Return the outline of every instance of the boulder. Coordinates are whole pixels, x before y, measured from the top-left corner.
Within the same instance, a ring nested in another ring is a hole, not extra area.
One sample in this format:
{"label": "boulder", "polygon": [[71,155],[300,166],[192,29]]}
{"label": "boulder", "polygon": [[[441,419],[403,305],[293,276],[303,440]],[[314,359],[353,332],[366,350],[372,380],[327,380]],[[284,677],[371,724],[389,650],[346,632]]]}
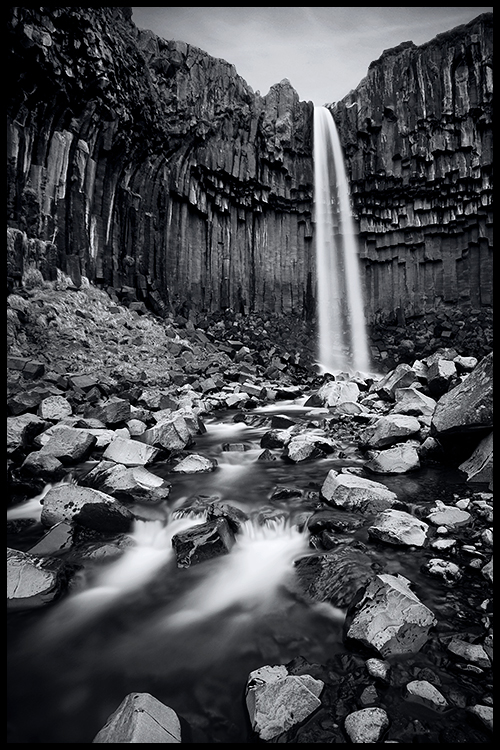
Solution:
{"label": "boulder", "polygon": [[7,417],[7,454],[10,455],[30,444],[31,439],[48,427],[48,423],[39,416],[32,414],[21,414],[19,415]]}
{"label": "boulder", "polygon": [[360,392],[359,386],[355,382],[343,381],[329,381],[321,386],[317,391],[315,399],[310,404],[307,400],[304,406],[315,406],[319,405],[329,407],[337,406],[345,402],[357,402]]}
{"label": "boulder", "polygon": [[176,414],[165,418],[152,427],[144,431],[140,436],[140,440],[150,445],[161,447],[169,451],[180,451],[192,443],[193,429],[187,421],[181,414]]}
{"label": "boulder", "polygon": [[413,383],[418,379],[417,373],[407,363],[401,363],[396,368],[391,371],[380,380],[376,382],[371,386],[370,391],[374,391],[378,394],[380,398],[386,401],[395,401],[396,390],[410,386]]}
{"label": "boulder", "polygon": [[429,366],[427,374],[427,381],[429,392],[432,396],[438,398],[448,391],[450,383],[457,373],[455,364],[452,360],[446,359],[438,359]]}
{"label": "boulder", "polygon": [[476,704],[472,706],[468,706],[466,709],[469,713],[479,721],[481,725],[493,733],[493,707],[491,706]]}
{"label": "boulder", "polygon": [[66,417],[72,415],[72,407],[68,400],[62,396],[57,395],[53,395],[42,400],[38,407],[38,414],[42,419],[49,420],[53,420],[57,421]]}
{"label": "boulder", "polygon": [[383,734],[389,725],[389,719],[385,710],[378,707],[367,707],[351,713],[345,719],[344,728],[352,743],[375,743],[379,742]]}
{"label": "boulder", "polygon": [[111,461],[100,461],[81,481],[87,486],[93,487],[124,502],[158,503],[166,499],[170,493],[171,484],[141,466],[128,467],[122,464],[117,464]]}
{"label": "boulder", "polygon": [[111,714],[103,727],[93,739],[91,743],[166,743],[175,744],[181,743],[181,729],[179,719],[174,710],[159,701],[149,693],[129,693],[115,711]]}
{"label": "boulder", "polygon": [[391,507],[397,499],[397,495],[382,484],[353,474],[345,473],[337,473],[333,468],[329,472],[320,489],[320,497],[329,504],[349,510],[355,510],[375,512]]}
{"label": "boulder", "polygon": [[359,642],[365,646],[374,650],[383,658],[404,654],[417,653],[427,641],[430,629],[438,623],[433,613],[422,603],[410,588],[410,581],[401,575],[379,574],[370,582],[359,600],[348,611],[347,615],[350,622],[347,632],[347,638]]}
{"label": "boulder", "polygon": [[366,428],[360,435],[360,443],[365,446],[376,449],[385,447],[396,444],[405,438],[414,435],[420,431],[421,427],[420,423],[416,417],[402,414],[391,414],[377,419],[374,424]]}
{"label": "boulder", "polygon": [[35,555],[18,550],[7,548],[7,604],[9,609],[29,609],[43,606],[53,601],[59,597],[65,580],[65,564],[62,560],[54,559],[41,559]]}
{"label": "boulder", "polygon": [[45,454],[38,450],[28,454],[25,459],[20,468],[21,472],[32,477],[38,477],[47,481],[51,481],[60,479],[66,474],[66,470],[62,462],[56,457],[50,454]]}
{"label": "boulder", "polygon": [[30,554],[40,556],[53,555],[68,550],[72,547],[74,534],[74,528],[72,524],[62,521],[50,528],[48,532],[32,547],[28,551]]}
{"label": "boulder", "polygon": [[448,702],[439,690],[427,680],[415,680],[406,684],[405,689],[405,698],[411,702],[420,704],[437,711],[443,711],[450,707]]}
{"label": "boulder", "polygon": [[144,466],[152,462],[158,453],[159,449],[136,440],[120,438],[115,438],[108,446],[102,456],[104,460],[110,460],[128,466]]}
{"label": "boulder", "polygon": [[493,489],[493,432],[481,440],[479,444],[470,457],[457,467],[462,471],[467,474],[467,481],[471,483],[488,483],[489,489]]}
{"label": "boulder", "polygon": [[440,503],[436,510],[434,510],[426,516],[426,520],[436,526],[445,526],[449,528],[456,528],[467,524],[471,519],[471,514],[468,512],[454,506],[450,506]]}
{"label": "boulder", "polygon": [[395,545],[415,546],[420,547],[425,544],[427,537],[428,524],[403,511],[390,508],[382,512],[375,518],[374,522],[368,529],[369,535],[381,541]]}
{"label": "boulder", "polygon": [[218,465],[216,459],[211,459],[199,454],[190,454],[183,459],[171,469],[172,472],[177,473],[189,474],[196,473],[207,473],[215,470]]}
{"label": "boulder", "polygon": [[334,442],[326,436],[316,434],[312,432],[308,432],[293,436],[286,446],[283,452],[283,457],[296,463],[309,459],[322,457],[326,454],[332,453],[336,447]]}
{"label": "boulder", "polygon": [[462,578],[463,573],[459,566],[451,561],[438,558],[431,558],[422,565],[422,571],[432,577],[440,579],[446,583],[451,584],[458,582]]}
{"label": "boulder", "polygon": [[252,728],[262,741],[269,741],[286,731],[291,727],[303,721],[315,711],[321,704],[320,696],[325,683],[307,674],[295,675],[289,674],[287,668],[281,664],[277,666],[265,666],[251,672],[248,677],[245,694],[245,700]]}
{"label": "boulder", "polygon": [[482,359],[473,371],[459,384],[446,393],[439,399],[432,419],[431,428],[434,434],[442,436],[458,432],[473,432],[479,429],[492,429],[493,425],[493,354],[491,353]]}
{"label": "boulder", "polygon": [[437,404],[436,400],[424,394],[415,387],[409,387],[405,388],[398,388],[395,392],[395,404],[391,412],[395,414],[404,414],[414,416],[432,416],[435,410]]}
{"label": "boulder", "polygon": [[410,444],[397,444],[391,448],[378,452],[378,454],[364,464],[364,468],[373,473],[380,474],[396,474],[405,473],[419,469],[420,465],[419,455],[415,446]]}
{"label": "boulder", "polygon": [[229,553],[235,542],[235,536],[227,520],[223,516],[207,522],[195,525],[176,534],[172,538],[172,543],[175,553],[178,567],[185,568],[203,561],[220,555]]}
{"label": "boulder", "polygon": [[491,661],[482,645],[470,643],[457,637],[453,637],[447,646],[447,650],[456,658],[475,665],[483,669],[491,668]]}
{"label": "boulder", "polygon": [[77,428],[61,426],[55,426],[53,431],[48,441],[46,441],[40,450],[43,455],[50,455],[56,457],[64,464],[68,464],[83,461],[89,456],[97,441],[96,437],[81,429]]}
{"label": "boulder", "polygon": [[87,416],[97,418],[107,426],[117,424],[122,422],[126,422],[131,419],[131,407],[128,400],[117,397],[113,397],[93,407],[90,407],[84,415]]}
{"label": "boulder", "polygon": [[44,497],[40,521],[43,525],[49,527],[61,521],[74,522],[87,528],[102,532],[124,532],[129,530],[134,517],[131,512],[118,501],[106,494],[97,490],[72,484],[64,484],[50,489]]}

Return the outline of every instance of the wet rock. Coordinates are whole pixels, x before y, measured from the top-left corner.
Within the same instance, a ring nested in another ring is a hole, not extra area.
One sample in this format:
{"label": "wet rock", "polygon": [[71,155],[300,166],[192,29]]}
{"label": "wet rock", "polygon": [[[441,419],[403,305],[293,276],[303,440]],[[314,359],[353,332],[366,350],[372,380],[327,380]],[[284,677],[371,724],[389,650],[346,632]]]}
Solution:
{"label": "wet rock", "polygon": [[290,675],[284,665],[278,666],[265,666],[251,672],[248,677],[245,693],[245,699],[249,717],[253,731],[257,733],[261,740],[268,741],[281,734],[296,724],[301,722],[316,710],[321,704],[319,697],[325,684],[308,674]]}
{"label": "wet rock", "polygon": [[30,554],[39,556],[52,555],[71,549],[74,539],[74,529],[72,524],[62,521],[57,523],[32,547],[28,551]]}
{"label": "wet rock", "polygon": [[484,648],[479,644],[470,643],[454,636],[447,645],[447,650],[455,657],[482,668],[485,669],[491,668],[491,662]]}
{"label": "wet rock", "polygon": [[347,638],[361,643],[365,646],[374,649],[383,658],[399,654],[417,653],[428,639],[429,631],[437,622],[436,617],[418,598],[410,588],[408,579],[398,575],[380,574],[368,585],[359,601],[348,610],[348,620],[353,616],[347,631]]}
{"label": "wet rock", "polygon": [[349,510],[356,510],[372,512],[382,510],[392,506],[397,499],[397,495],[380,483],[358,476],[351,474],[338,473],[332,468],[329,472],[320,489],[320,496],[329,504]]}
{"label": "wet rock", "polygon": [[424,394],[415,387],[408,387],[406,388],[398,388],[395,392],[395,404],[391,413],[404,414],[414,416],[432,416],[435,410],[437,404],[436,400]]}
{"label": "wet rock", "polygon": [[492,400],[493,382],[493,355],[491,354],[483,358],[477,366],[466,378],[462,383],[456,386],[446,393],[439,399],[432,421],[432,428],[435,434],[441,436],[456,432],[468,432],[483,428],[493,428],[493,404]]}
{"label": "wet rock", "polygon": [[414,471],[420,467],[420,461],[418,451],[413,445],[407,444],[400,444],[388,449],[378,452],[378,454],[364,464],[364,468],[376,474],[399,474]]}
{"label": "wet rock", "polygon": [[369,535],[381,541],[391,544],[413,546],[421,547],[425,544],[427,537],[428,524],[403,511],[393,509],[389,509],[379,514],[375,519],[373,524],[368,529]]}
{"label": "wet rock", "polygon": [[185,568],[220,555],[229,553],[235,542],[235,536],[226,518],[221,517],[194,526],[174,535],[171,542],[175,552],[178,567]]}
{"label": "wet rock", "polygon": [[366,586],[374,578],[374,574],[369,556],[358,548],[348,545],[342,545],[326,552],[317,553],[297,560],[295,564],[296,579],[298,591],[316,601],[323,602],[328,602],[335,606],[343,609],[349,606],[358,592]]}
{"label": "wet rock", "polygon": [[21,472],[27,475],[40,478],[49,481],[60,479],[65,475],[66,469],[61,461],[56,457],[50,454],[45,454],[39,450],[31,453],[26,457],[20,468]]}
{"label": "wet rock", "polygon": [[448,391],[450,383],[457,373],[455,364],[452,360],[444,359],[439,359],[428,366],[427,378],[428,388],[431,395],[438,398]]}
{"label": "wet rock", "polygon": [[98,419],[108,426],[113,425],[130,420],[131,416],[131,409],[129,401],[118,397],[113,397],[103,402],[96,407],[92,408],[87,411],[86,416],[93,417]]}
{"label": "wet rock", "polygon": [[368,427],[361,433],[360,438],[361,444],[367,447],[376,449],[386,447],[398,443],[403,439],[419,432],[421,428],[420,422],[414,416],[399,414],[392,414],[394,415],[383,416],[377,419],[374,424]]}
{"label": "wet rock", "polygon": [[424,705],[436,711],[445,711],[449,706],[448,702],[439,690],[427,680],[415,680],[406,684],[405,689],[405,696],[407,700]]}
{"label": "wet rock", "polygon": [[459,566],[453,562],[437,558],[432,558],[422,565],[422,571],[433,577],[439,578],[449,584],[457,582],[462,578],[463,573]]}
{"label": "wet rock", "polygon": [[159,701],[148,693],[130,693],[124,699],[114,713],[110,715],[104,726],[93,739],[91,743],[164,743],[177,744],[182,742],[180,721],[174,710]]}
{"label": "wet rock", "polygon": [[439,507],[426,516],[426,520],[430,523],[436,526],[445,526],[449,528],[455,528],[468,524],[471,518],[471,514],[466,511],[453,506],[448,506],[443,503],[440,503]]}
{"label": "wet rock", "polygon": [[384,684],[389,684],[389,679],[390,665],[388,662],[373,657],[366,660],[366,665],[369,675],[378,680]]}
{"label": "wet rock", "polygon": [[64,464],[68,464],[83,461],[89,456],[97,441],[96,437],[84,430],[76,428],[60,426],[55,426],[48,441],[44,443],[40,450],[43,455],[50,455],[56,457]]}
{"label": "wet rock", "polygon": [[467,481],[471,483],[487,483],[491,490],[493,485],[493,431],[479,442],[479,444],[472,454],[469,458],[457,467],[462,471],[467,474]]}
{"label": "wet rock", "polygon": [[171,469],[172,472],[177,473],[191,474],[196,473],[205,473],[214,471],[218,465],[216,459],[211,459],[199,454],[190,454],[184,458]]}
{"label": "wet rock", "polygon": [[462,373],[469,373],[477,367],[478,362],[477,358],[472,356],[465,356],[457,355],[453,360],[457,369],[457,372]]}
{"label": "wet rock", "polygon": [[282,448],[286,447],[292,438],[293,435],[292,431],[296,428],[281,429],[273,429],[266,432],[262,437],[260,441],[260,447],[272,449],[273,448]]}
{"label": "wet rock", "polygon": [[169,497],[171,484],[141,466],[129,467],[109,461],[103,461],[98,464],[81,480],[87,486],[95,488],[124,502],[158,503]]}
{"label": "wet rock", "polygon": [[140,437],[140,440],[150,445],[163,448],[172,452],[182,450],[193,442],[191,430],[185,420],[181,415],[176,415],[162,420],[152,427],[144,431]]}
{"label": "wet rock", "polygon": [[134,517],[130,511],[115,499],[100,491],[91,488],[81,487],[71,484],[64,484],[57,487],[53,487],[45,494],[40,520],[43,525],[49,527],[60,521],[73,522],[90,529],[103,532],[120,532],[129,530]]}
{"label": "wet rock", "polygon": [[375,743],[379,742],[385,731],[389,726],[389,717],[384,709],[377,707],[369,707],[350,713],[345,719],[344,728],[352,743]]}
{"label": "wet rock", "polygon": [[333,452],[336,446],[335,442],[323,435],[319,435],[312,433],[303,433],[293,436],[287,444],[282,455],[289,460],[297,463],[309,459],[319,458]]}
{"label": "wet rock", "polygon": [[28,609],[42,607],[58,598],[62,590],[64,582],[65,563],[60,560],[44,560],[32,554],[8,548],[7,553],[7,604],[9,609]]}
{"label": "wet rock", "polygon": [[158,453],[158,448],[132,439],[116,438],[108,445],[102,457],[106,461],[108,459],[126,466],[144,466],[153,462]]}
{"label": "wet rock", "polygon": [[483,726],[491,732],[493,732],[493,707],[479,704],[474,704],[473,706],[469,706],[466,710],[470,712]]}
{"label": "wet rock", "polygon": [[331,381],[322,385],[318,390],[314,397],[310,397],[304,404],[306,406],[321,406],[332,407],[337,406],[345,402],[355,402],[359,399],[360,391],[359,386],[353,382]]}

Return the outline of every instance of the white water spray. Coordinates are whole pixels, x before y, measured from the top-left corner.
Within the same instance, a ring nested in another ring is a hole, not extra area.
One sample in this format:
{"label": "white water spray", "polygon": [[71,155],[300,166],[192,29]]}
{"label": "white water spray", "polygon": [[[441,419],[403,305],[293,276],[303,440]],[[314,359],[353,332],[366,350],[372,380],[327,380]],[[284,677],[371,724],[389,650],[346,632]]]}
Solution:
{"label": "white water spray", "polygon": [[319,365],[323,373],[354,372],[368,373],[370,369],[369,355],[364,316],[364,307],[358,262],[358,243],[351,211],[349,186],[344,164],[342,149],[333,117],[327,108],[315,106],[314,112],[315,237],[318,287],[317,299],[319,334]]}

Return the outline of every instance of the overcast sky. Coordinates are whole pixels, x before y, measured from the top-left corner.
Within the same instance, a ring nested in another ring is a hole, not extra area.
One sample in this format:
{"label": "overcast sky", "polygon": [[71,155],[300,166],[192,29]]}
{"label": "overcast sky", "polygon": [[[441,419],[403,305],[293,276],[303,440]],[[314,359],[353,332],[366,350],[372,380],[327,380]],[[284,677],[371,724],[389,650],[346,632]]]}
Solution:
{"label": "overcast sky", "polygon": [[311,100],[317,105],[335,102],[347,95],[365,77],[370,63],[379,58],[383,51],[406,41],[423,44],[441,33],[468,22],[482,13],[493,11],[491,7],[159,7],[133,7],[133,21],[140,29],[149,29],[166,40],[183,41],[200,48],[214,57],[221,58],[233,64],[239,74],[253,89],[265,95],[273,84],[287,78],[296,90],[301,100]]}

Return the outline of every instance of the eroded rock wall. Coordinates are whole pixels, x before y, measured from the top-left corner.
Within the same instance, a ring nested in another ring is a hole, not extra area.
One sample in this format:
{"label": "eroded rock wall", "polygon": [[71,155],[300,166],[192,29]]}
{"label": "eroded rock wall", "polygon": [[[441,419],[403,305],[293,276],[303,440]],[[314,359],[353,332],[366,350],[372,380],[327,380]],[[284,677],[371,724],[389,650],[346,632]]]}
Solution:
{"label": "eroded rock wall", "polygon": [[372,320],[398,313],[405,316],[418,315],[439,305],[462,305],[477,309],[492,304],[493,279],[492,266],[492,14],[484,14],[470,23],[438,36],[428,43],[418,47],[409,41],[387,51],[370,66],[367,75],[354,91],[330,108],[339,129],[346,156],[354,209],[359,225],[367,304]]}
{"label": "eroded rock wall", "polygon": [[[58,263],[77,281],[80,274],[114,288],[132,287],[157,310],[220,309],[312,312],[313,265],[311,212],[312,190],[312,103],[299,102],[297,93],[285,79],[264,97],[254,93],[231,65],[182,42],[167,42],[133,25],[130,8],[13,8],[9,26],[10,66],[16,81],[8,108],[9,162],[9,226],[58,249]],[[22,252],[11,258],[9,269],[14,278],[21,273]]]}

